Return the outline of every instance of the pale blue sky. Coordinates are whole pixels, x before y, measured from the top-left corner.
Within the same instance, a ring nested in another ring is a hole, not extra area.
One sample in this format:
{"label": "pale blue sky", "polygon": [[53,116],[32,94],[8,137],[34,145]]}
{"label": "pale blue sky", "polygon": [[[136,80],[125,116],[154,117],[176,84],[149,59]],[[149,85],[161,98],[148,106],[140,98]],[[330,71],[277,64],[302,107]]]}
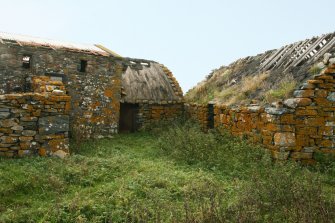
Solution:
{"label": "pale blue sky", "polygon": [[99,43],[115,51],[123,56],[150,59],[160,62],[169,67],[179,81],[184,91],[186,91],[200,81],[213,69],[228,64],[241,57],[252,55],[290,43],[321,34],[335,31],[335,0],[329,0],[209,0],[166,0],[94,0],[0,0],[0,31],[82,43]]}

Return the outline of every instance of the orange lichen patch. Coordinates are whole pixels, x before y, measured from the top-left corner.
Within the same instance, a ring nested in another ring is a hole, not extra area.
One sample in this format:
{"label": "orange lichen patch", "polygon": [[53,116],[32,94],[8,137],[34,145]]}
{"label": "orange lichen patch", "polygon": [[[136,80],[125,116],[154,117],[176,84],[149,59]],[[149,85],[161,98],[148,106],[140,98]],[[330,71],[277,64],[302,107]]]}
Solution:
{"label": "orange lichen patch", "polygon": [[33,139],[33,137],[27,136],[21,136],[20,135],[19,140],[24,142],[28,141],[32,141]]}
{"label": "orange lichen patch", "polygon": [[63,134],[59,134],[55,135],[57,134],[53,134],[51,135],[47,135],[41,136],[41,139],[45,140],[56,139],[64,139],[65,137],[65,135]]}
{"label": "orange lichen patch", "polygon": [[66,102],[65,107],[65,113],[68,113],[71,109],[71,103],[70,102]]}
{"label": "orange lichen patch", "polygon": [[16,143],[18,141],[18,137],[7,136],[4,136],[0,137],[1,142],[7,144]]}
{"label": "orange lichen patch", "polygon": [[327,74],[334,74],[335,72],[335,68],[331,67],[328,68],[322,73]]}
{"label": "orange lichen patch", "polygon": [[31,143],[29,142],[20,142],[20,148],[23,150],[29,150],[31,147]]}
{"label": "orange lichen patch", "polygon": [[332,140],[324,139],[326,140],[322,140],[319,144],[319,146],[324,147],[333,147],[333,143],[334,144]]}
{"label": "orange lichen patch", "polygon": [[318,97],[324,98],[327,97],[328,93],[328,91],[320,89],[319,90],[315,90],[315,96]]}
{"label": "orange lichen patch", "polygon": [[[319,75],[314,78],[316,79],[319,80],[317,79],[326,80],[331,80],[334,78],[332,76],[328,75]],[[325,72],[329,74],[331,74],[332,72],[329,73],[329,71],[328,73],[326,68]],[[331,70],[333,69],[328,69]]]}
{"label": "orange lichen patch", "polygon": [[71,98],[70,96],[55,96],[53,95],[49,97],[49,101],[54,102],[68,102],[72,99]]}
{"label": "orange lichen patch", "polygon": [[329,136],[333,136],[334,134],[334,128],[330,126],[322,126],[324,127],[320,127],[318,131],[319,136],[320,135]]}
{"label": "orange lichen patch", "polygon": [[317,105],[324,106],[328,106],[330,104],[330,100],[329,102],[326,98],[316,98],[314,99]]}
{"label": "orange lichen patch", "polygon": [[104,92],[104,94],[105,96],[110,98],[113,97],[114,92],[112,90],[108,89],[107,88]]}
{"label": "orange lichen patch", "polygon": [[105,117],[108,118],[114,114],[115,114],[115,112],[114,108],[103,108],[102,111],[103,114],[109,117]]}
{"label": "orange lichen patch", "polygon": [[43,157],[47,155],[46,150],[45,148],[41,148],[38,150],[38,154]]}
{"label": "orange lichen patch", "polygon": [[93,103],[92,103],[90,107],[93,109],[95,109],[101,105],[102,104],[98,101],[97,101]]}
{"label": "orange lichen patch", "polygon": [[322,80],[308,80],[307,83],[312,84],[321,84],[325,82]]}
{"label": "orange lichen patch", "polygon": [[285,114],[281,116],[280,119],[281,123],[284,124],[294,124],[294,115],[292,114]]}
{"label": "orange lichen patch", "polygon": [[58,150],[62,150],[66,152],[68,152],[68,139],[53,139],[48,142],[48,144],[52,152],[54,152]]}
{"label": "orange lichen patch", "polygon": [[294,133],[276,133],[274,136],[274,144],[280,146],[294,146],[296,142],[295,135]]}
{"label": "orange lichen patch", "polygon": [[297,110],[296,113],[297,116],[315,116],[319,113],[315,110],[309,109],[304,109],[300,110]]}
{"label": "orange lichen patch", "polygon": [[92,117],[89,119],[91,123],[95,123],[95,124],[99,123],[103,123],[105,119],[104,117],[99,116],[95,116],[93,117]]}
{"label": "orange lichen patch", "polygon": [[13,132],[14,131],[9,128],[0,128],[0,133],[8,134],[12,134]]}
{"label": "orange lichen patch", "polygon": [[306,125],[313,126],[321,126],[325,125],[325,119],[322,117],[317,117],[313,118],[308,118],[304,120],[304,122]]}
{"label": "orange lichen patch", "polygon": [[62,86],[63,86],[63,82],[61,81],[48,81],[47,85],[48,84],[49,85]]}
{"label": "orange lichen patch", "polygon": [[302,127],[296,128],[296,133],[299,135],[317,135],[317,128],[315,127],[311,127],[306,126]]}

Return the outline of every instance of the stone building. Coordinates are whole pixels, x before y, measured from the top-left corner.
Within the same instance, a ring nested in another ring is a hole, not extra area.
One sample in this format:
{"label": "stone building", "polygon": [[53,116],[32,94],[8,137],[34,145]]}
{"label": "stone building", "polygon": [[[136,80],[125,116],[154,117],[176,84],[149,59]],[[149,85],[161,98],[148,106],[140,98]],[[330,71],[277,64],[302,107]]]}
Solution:
{"label": "stone building", "polygon": [[122,92],[121,101],[120,124],[120,131],[134,131],[139,128],[151,125],[160,120],[170,120],[181,115],[183,108],[183,93],[178,83],[169,70],[165,66],[151,61],[135,60],[130,60],[131,65],[127,67],[122,76]]}
{"label": "stone building", "polygon": [[[124,58],[100,45],[91,45],[77,44],[48,40],[32,37],[0,33],[0,97],[0,113],[5,111],[6,115],[0,116],[1,126],[5,119],[19,123],[17,119],[20,115],[13,115],[14,108],[10,108],[12,102],[23,106],[36,103],[31,100],[33,94],[42,95],[46,98],[38,102],[47,112],[42,112],[44,116],[54,116],[53,120],[57,123],[64,121],[68,127],[53,133],[60,134],[68,132],[84,138],[97,137],[107,137],[120,131],[131,132],[160,119],[172,119],[182,113],[182,92],[177,82],[168,69],[157,62],[137,59]],[[20,132],[10,131],[0,126],[0,138],[12,135],[16,150],[20,150]],[[39,135],[39,121],[42,117],[37,114],[34,119],[37,123],[35,127],[30,127],[26,130],[36,130]],[[0,145],[1,151],[9,151],[10,146],[1,138]],[[70,117],[68,122],[64,119],[56,119],[61,113]],[[48,98],[56,97],[60,97],[55,104],[48,102]],[[13,101],[7,100],[9,95],[17,98]],[[49,122],[49,127],[54,127],[59,125]],[[19,97],[31,98],[27,101],[19,99]],[[65,106],[64,111],[56,108]],[[69,97],[64,102],[62,98]],[[51,114],[54,108],[55,115]],[[32,105],[32,109],[38,108]],[[19,153],[14,151],[14,155]]]}

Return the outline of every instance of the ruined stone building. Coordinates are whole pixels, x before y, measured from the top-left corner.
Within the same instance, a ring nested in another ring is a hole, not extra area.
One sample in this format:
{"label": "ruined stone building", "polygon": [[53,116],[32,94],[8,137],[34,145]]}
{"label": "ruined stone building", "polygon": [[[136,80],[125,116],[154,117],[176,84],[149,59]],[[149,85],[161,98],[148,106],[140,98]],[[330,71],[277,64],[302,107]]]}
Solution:
{"label": "ruined stone building", "polygon": [[181,89],[178,83],[167,68],[156,62],[147,60],[124,58],[100,45],[88,45],[67,43],[25,36],[0,33],[0,151],[0,155],[12,156],[38,153],[45,155],[61,150],[68,151],[69,132],[84,138],[97,137],[107,137],[119,132],[131,132],[163,119],[171,120],[181,114],[183,97]]}

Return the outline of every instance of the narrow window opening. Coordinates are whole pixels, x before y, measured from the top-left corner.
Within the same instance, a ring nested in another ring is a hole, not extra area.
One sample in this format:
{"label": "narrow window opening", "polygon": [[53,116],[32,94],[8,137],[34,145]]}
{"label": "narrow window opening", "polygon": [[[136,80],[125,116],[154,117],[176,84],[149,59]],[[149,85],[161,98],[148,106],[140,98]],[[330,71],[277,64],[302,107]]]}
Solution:
{"label": "narrow window opening", "polygon": [[22,67],[28,69],[30,68],[31,64],[31,56],[27,55],[24,55],[22,61]]}
{"label": "narrow window opening", "polygon": [[86,72],[87,65],[87,61],[85,60],[80,60],[80,67],[79,71],[82,72]]}

